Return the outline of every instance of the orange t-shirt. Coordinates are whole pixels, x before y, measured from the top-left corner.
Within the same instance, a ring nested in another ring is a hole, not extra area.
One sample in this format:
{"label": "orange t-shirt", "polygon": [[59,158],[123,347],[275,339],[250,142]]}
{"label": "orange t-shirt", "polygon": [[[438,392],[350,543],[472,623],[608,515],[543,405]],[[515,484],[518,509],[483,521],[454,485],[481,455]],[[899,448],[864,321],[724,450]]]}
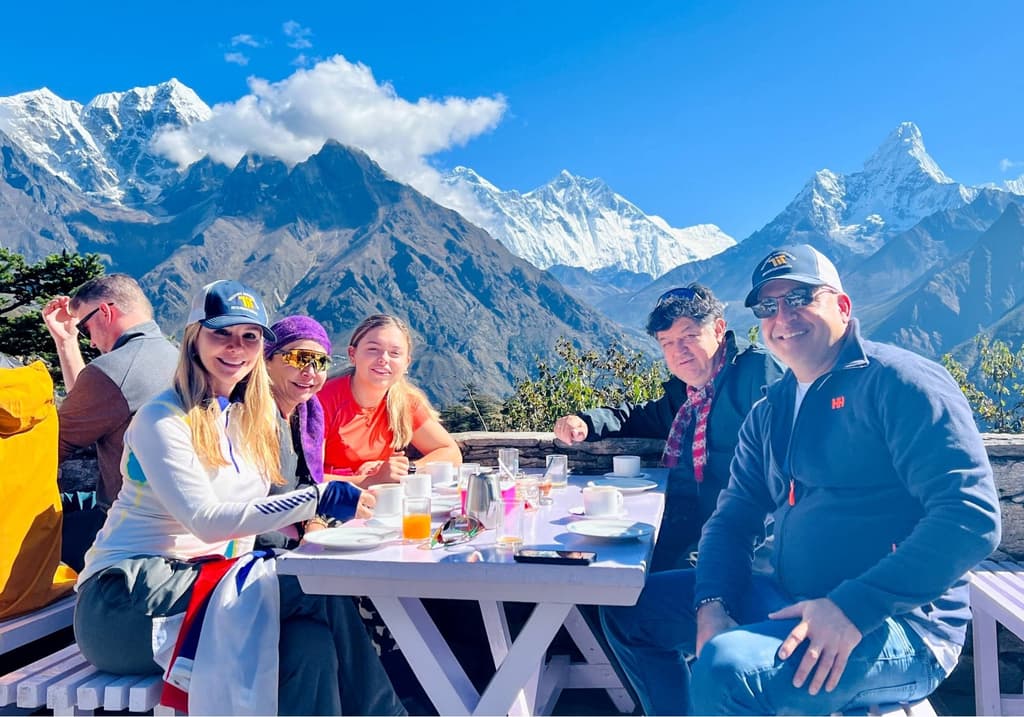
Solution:
{"label": "orange t-shirt", "polygon": [[[393,433],[388,422],[385,399],[375,409],[363,410],[354,399],[351,388],[351,375],[347,374],[327,381],[317,396],[324,410],[325,432],[325,473],[336,473],[343,474],[356,471],[366,461],[386,460],[395,452],[392,447]],[[428,410],[420,401],[414,401],[412,422],[414,433],[431,417]]]}

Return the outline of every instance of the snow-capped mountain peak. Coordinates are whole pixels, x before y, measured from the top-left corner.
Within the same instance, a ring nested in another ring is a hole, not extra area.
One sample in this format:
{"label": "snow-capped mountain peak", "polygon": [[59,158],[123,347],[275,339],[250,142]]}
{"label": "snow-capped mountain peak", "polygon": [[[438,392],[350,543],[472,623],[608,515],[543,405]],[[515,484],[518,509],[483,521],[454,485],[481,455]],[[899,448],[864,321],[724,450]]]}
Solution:
{"label": "snow-capped mountain peak", "polygon": [[163,128],[184,126],[209,118],[211,110],[192,90],[175,79],[157,85],[101,94],[86,104],[64,100],[45,88],[0,99],[0,129],[47,169],[80,191],[115,203],[144,201],[152,198],[177,175],[177,167],[150,149],[151,140]]}
{"label": "snow-capped mountain peak", "polygon": [[936,182],[942,184],[950,184],[954,181],[946,175],[925,149],[923,138],[919,128],[912,122],[902,122],[885,140],[864,164],[863,172],[867,174],[890,173],[908,174],[922,172]]}
{"label": "snow-capped mountain peak", "polygon": [[866,254],[878,249],[887,238],[914,225],[925,217],[938,211],[960,207],[974,199],[979,189],[957,183],[946,175],[926,150],[920,129],[913,122],[903,122],[896,127],[863,164],[863,170],[850,174],[842,174],[826,169],[817,172],[781,214],[761,231],[788,238],[794,231],[805,232],[810,229],[829,238],[840,253]]}
{"label": "snow-capped mountain peak", "polygon": [[525,193],[514,190],[502,191],[472,170],[460,166],[445,176],[447,184],[468,189],[485,211],[481,222],[488,231],[514,253],[541,268],[559,264],[591,270],[614,268],[658,276],[681,264],[708,257],[733,245],[735,241],[714,225],[704,224],[682,229],[671,228],[661,217],[649,217],[631,202],[615,192],[601,179],[580,177],[563,169],[551,182]]}

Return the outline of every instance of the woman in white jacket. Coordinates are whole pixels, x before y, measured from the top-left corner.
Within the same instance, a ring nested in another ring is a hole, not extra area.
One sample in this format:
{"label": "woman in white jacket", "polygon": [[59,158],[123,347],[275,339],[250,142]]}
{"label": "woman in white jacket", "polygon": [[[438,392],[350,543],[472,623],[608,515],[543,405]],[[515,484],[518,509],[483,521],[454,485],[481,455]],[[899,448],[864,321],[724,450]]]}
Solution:
{"label": "woman in white jacket", "polygon": [[[233,557],[252,550],[254,534],[323,516],[342,520],[370,516],[374,498],[346,482],[331,482],[269,497],[271,483],[281,483],[276,411],[263,358],[263,338],[273,339],[264,305],[255,293],[236,281],[218,281],[207,285],[193,302],[172,387],[141,407],[127,430],[122,461],[123,487],[87,557],[77,585],[75,632],[82,653],[101,670],[124,674],[155,672],[154,647],[166,625],[186,611],[203,556]],[[404,714],[350,599],[305,595],[291,576],[281,576],[278,709],[281,714]],[[231,665],[222,665],[227,680],[235,677]]]}

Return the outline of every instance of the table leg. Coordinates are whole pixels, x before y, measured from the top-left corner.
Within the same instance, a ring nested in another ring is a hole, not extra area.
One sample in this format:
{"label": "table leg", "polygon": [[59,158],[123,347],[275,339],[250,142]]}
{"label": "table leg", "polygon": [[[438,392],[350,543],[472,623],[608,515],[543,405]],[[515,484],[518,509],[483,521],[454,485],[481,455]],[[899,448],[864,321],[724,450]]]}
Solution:
{"label": "table leg", "polygon": [[[622,683],[598,639],[594,635],[589,624],[574,605],[566,618],[565,627],[584,658],[586,664],[577,666],[575,671],[582,677],[593,678],[595,686],[603,686],[619,713],[628,714],[634,712],[635,704],[628,691]],[[609,681],[616,686],[606,686]]]}
{"label": "table leg", "polygon": [[[479,604],[496,671],[507,657],[512,640],[503,603],[486,601]],[[543,664],[543,656],[538,664],[536,671],[532,672],[526,682],[523,689],[518,692],[509,714],[526,716],[534,714],[536,700],[538,677]]]}
{"label": "table leg", "polygon": [[996,621],[988,609],[988,598],[984,595],[972,590],[971,595],[972,610],[973,656],[976,709],[977,715],[1002,715],[1001,695],[999,681],[998,648]]}
{"label": "table leg", "polygon": [[[535,692],[539,672],[542,666],[545,653],[565,619],[572,605],[568,604],[542,603],[537,604],[516,639],[508,647],[505,656],[474,710],[474,714],[490,715],[507,714],[525,685],[532,684]],[[500,644],[503,637],[492,633],[496,627],[492,622],[489,626],[485,620],[488,613],[495,615],[500,608],[499,604],[492,601],[480,601],[491,645]]]}
{"label": "table leg", "polygon": [[470,715],[480,700],[480,696],[419,599],[373,596],[373,603],[387,625],[417,678],[438,712],[443,715]]}

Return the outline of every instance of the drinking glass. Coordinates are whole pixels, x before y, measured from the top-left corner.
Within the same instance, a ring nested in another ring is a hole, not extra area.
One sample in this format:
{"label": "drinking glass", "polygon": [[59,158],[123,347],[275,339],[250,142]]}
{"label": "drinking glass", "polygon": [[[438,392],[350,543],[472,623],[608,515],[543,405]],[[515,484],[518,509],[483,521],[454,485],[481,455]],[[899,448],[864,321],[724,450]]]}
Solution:
{"label": "drinking glass", "polygon": [[420,542],[429,539],[431,534],[431,514],[430,497],[406,497],[403,502],[402,529],[403,538],[409,542]]}
{"label": "drinking glass", "polygon": [[539,505],[550,505],[553,503],[553,499],[550,494],[552,487],[552,483],[550,474],[546,472],[538,481],[538,493],[539,497],[538,502]]}
{"label": "drinking glass", "polygon": [[516,551],[522,546],[524,539],[525,505],[524,500],[513,498],[504,500],[504,510],[496,528],[497,539],[496,543],[499,550],[509,550]]}
{"label": "drinking glass", "polygon": [[521,474],[516,480],[516,497],[525,501],[526,506],[526,510],[535,510],[539,503],[539,482],[537,478]]}
{"label": "drinking glass", "polygon": [[568,478],[568,456],[564,454],[551,454],[546,457],[546,465],[545,478],[550,478],[552,488],[557,489],[566,487]]}
{"label": "drinking glass", "polygon": [[501,448],[498,452],[498,459],[499,481],[503,483],[508,482],[514,482],[519,470],[519,450],[515,448]]}

